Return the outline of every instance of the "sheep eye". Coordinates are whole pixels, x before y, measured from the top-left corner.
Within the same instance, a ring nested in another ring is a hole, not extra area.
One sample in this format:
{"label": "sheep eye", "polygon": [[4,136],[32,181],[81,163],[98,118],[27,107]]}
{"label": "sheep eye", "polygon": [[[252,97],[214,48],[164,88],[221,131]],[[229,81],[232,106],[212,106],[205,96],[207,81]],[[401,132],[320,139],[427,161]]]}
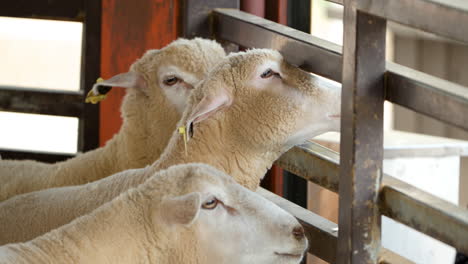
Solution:
{"label": "sheep eye", "polygon": [[261,74],[261,78],[268,78],[272,76],[280,77],[280,74],[276,72],[271,69],[267,69],[266,71]]}
{"label": "sheep eye", "polygon": [[212,198],[206,201],[202,204],[202,208],[210,210],[215,209],[218,204],[219,201],[215,198]]}
{"label": "sheep eye", "polygon": [[179,78],[175,77],[176,76],[172,76],[170,77],[169,77],[163,81],[165,85],[167,85],[171,86],[175,84],[180,81]]}

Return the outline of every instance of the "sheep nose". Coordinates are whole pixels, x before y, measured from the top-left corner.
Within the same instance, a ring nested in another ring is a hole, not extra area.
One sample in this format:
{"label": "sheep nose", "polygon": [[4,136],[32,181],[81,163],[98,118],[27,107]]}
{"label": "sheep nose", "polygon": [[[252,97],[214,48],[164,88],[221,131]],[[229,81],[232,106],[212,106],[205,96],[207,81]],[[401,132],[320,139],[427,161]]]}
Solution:
{"label": "sheep nose", "polygon": [[299,226],[294,227],[292,231],[293,236],[298,240],[302,240],[305,236],[304,228],[303,227],[299,225]]}

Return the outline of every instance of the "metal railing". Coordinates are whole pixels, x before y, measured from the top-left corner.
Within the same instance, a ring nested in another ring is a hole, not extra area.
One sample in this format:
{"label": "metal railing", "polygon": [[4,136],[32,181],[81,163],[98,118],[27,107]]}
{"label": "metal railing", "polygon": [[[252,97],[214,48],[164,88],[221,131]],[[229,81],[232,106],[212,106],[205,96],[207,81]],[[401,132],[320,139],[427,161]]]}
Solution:
{"label": "metal railing", "polygon": [[[210,13],[212,7],[226,7],[224,2],[200,1],[188,1],[192,7],[198,4],[206,5],[202,12],[185,13],[184,24],[188,26],[195,16],[198,21],[212,21],[211,33],[193,26],[184,31],[185,36],[209,36],[246,47],[271,48],[280,51],[288,61],[304,69],[342,84],[342,121],[340,155],[314,143],[291,149],[277,161],[278,165],[310,181],[339,194],[340,199],[339,226],[303,208],[297,206],[265,190],[259,190],[260,193],[296,216],[305,227],[307,235],[311,242],[309,252],[331,263],[409,263],[411,262],[381,247],[380,236],[380,217],[385,215],[439,240],[455,247],[461,252],[468,253],[468,211],[462,209],[414,187],[382,173],[383,145],[383,101],[387,100],[468,131],[468,88],[389,62],[385,62],[385,36],[387,20],[430,32],[458,41],[468,43],[468,2],[460,0],[344,0],[344,43],[342,47],[276,23],[233,9],[216,8]],[[343,4],[342,0],[335,0],[331,2]],[[331,81],[331,85],[340,85]]]}

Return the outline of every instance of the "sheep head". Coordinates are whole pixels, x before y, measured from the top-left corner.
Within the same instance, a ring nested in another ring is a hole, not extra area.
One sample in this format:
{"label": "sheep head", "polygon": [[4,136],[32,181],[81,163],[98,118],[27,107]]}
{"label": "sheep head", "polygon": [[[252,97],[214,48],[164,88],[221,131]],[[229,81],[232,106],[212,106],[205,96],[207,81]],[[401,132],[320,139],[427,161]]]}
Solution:
{"label": "sheep head", "polygon": [[121,110],[124,121],[121,134],[125,134],[120,141],[124,149],[120,151],[123,155],[119,163],[131,163],[124,168],[140,167],[153,162],[158,158],[166,145],[186,105],[186,101],[194,86],[201,80],[206,77],[207,73],[221,60],[226,56],[222,47],[214,41],[200,38],[196,38],[191,40],[179,39],[159,50],[149,50],[139,59],[131,65],[129,72],[120,74],[96,84],[92,91],[97,94],[108,92],[112,86],[127,88]]}
{"label": "sheep head", "polygon": [[[234,151],[240,149],[244,152],[263,153],[273,153],[276,157],[291,147],[299,144],[319,134],[329,131],[338,131],[340,124],[340,89],[319,77],[306,72],[286,62],[278,52],[270,50],[261,49],[243,52],[229,56],[211,72],[195,91],[187,109],[192,109],[186,116],[186,126],[194,133],[193,137],[197,137],[197,132],[205,122],[206,126],[219,127],[217,136],[211,136],[211,142],[217,139],[220,141],[208,144],[221,144],[225,149]],[[196,129],[199,122],[200,128]]]}
{"label": "sheep head", "polygon": [[[200,38],[196,38],[191,40],[183,39],[179,39],[173,42],[162,49],[147,51],[145,55],[134,63],[131,67],[129,71],[137,72],[146,80],[150,87],[149,91],[142,91],[152,97],[151,102],[155,103],[154,99],[161,98],[166,98],[180,115],[185,108],[187,98],[195,85],[201,80],[205,78],[208,73],[221,59],[225,57],[225,53],[222,47],[214,41]],[[156,101],[157,108],[161,106],[157,103],[165,103]]]}
{"label": "sheep head", "polygon": [[[153,220],[157,225],[156,235],[168,245],[162,249],[166,252],[170,252],[170,258],[174,258],[166,263],[218,263],[222,264],[265,263],[299,263],[308,245],[303,229],[294,217],[268,200],[236,183],[231,177],[212,167],[204,164],[185,164],[172,167],[162,172],[158,173],[158,177],[150,179],[145,190],[163,198],[155,205]],[[181,262],[184,258],[190,258],[190,261]],[[165,190],[156,190],[163,185]]]}
{"label": "sheep head", "polygon": [[179,39],[159,50],[150,50],[145,53],[143,57],[138,60],[130,67],[130,71],[116,75],[107,80],[99,79],[90,92],[91,96],[99,96],[104,95],[110,91],[111,87],[118,86],[125,88],[131,88],[148,97],[153,93],[160,97],[160,89],[181,114],[185,108],[185,103],[188,96],[196,83],[203,79],[211,68],[221,59],[225,56],[225,52],[219,44],[214,41],[198,38],[192,40]]}

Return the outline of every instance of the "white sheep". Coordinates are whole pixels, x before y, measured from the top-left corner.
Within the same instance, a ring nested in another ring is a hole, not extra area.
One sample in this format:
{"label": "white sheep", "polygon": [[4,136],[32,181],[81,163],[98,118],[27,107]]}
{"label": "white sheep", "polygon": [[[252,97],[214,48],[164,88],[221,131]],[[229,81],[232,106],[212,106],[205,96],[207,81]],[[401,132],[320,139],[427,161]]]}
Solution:
{"label": "white sheep", "polygon": [[122,106],[123,125],[119,132],[103,147],[77,156],[66,161],[53,164],[49,164],[32,161],[2,160],[0,164],[0,201],[18,194],[54,187],[76,185],[94,181],[127,169],[143,167],[152,163],[157,160],[167,144],[185,107],[187,98],[196,83],[203,79],[212,67],[225,57],[225,53],[221,46],[214,41],[197,38],[192,40],[180,39],[159,50],[151,50],[146,52],[144,56],[131,65],[129,72],[118,75],[98,84],[100,87],[109,86],[115,86],[128,88]]}
{"label": "white sheep", "polygon": [[288,64],[277,51],[265,50],[252,50],[229,56],[211,72],[207,78],[195,88],[189,99],[187,108],[178,126],[187,126],[188,143],[184,144],[183,135],[175,131],[168,146],[157,162],[145,168],[125,171],[86,185],[64,187],[35,192],[15,197],[0,204],[0,244],[28,240],[69,222],[81,215],[86,214],[125,191],[142,183],[156,172],[170,166],[184,163],[197,162],[209,164],[227,173],[243,186],[255,191],[266,171],[277,158],[291,147],[323,132],[339,129],[340,99],[340,91],[317,77]]}
{"label": "white sheep", "polygon": [[266,199],[236,183],[231,177],[205,164],[185,164],[174,166],[157,173],[144,183],[128,191],[85,216],[80,217],[66,225],[25,243],[11,244],[0,247],[0,264],[13,263],[143,263],[172,264],[176,263],[233,264],[273,264],[300,263],[308,243],[302,227],[294,217]]}

